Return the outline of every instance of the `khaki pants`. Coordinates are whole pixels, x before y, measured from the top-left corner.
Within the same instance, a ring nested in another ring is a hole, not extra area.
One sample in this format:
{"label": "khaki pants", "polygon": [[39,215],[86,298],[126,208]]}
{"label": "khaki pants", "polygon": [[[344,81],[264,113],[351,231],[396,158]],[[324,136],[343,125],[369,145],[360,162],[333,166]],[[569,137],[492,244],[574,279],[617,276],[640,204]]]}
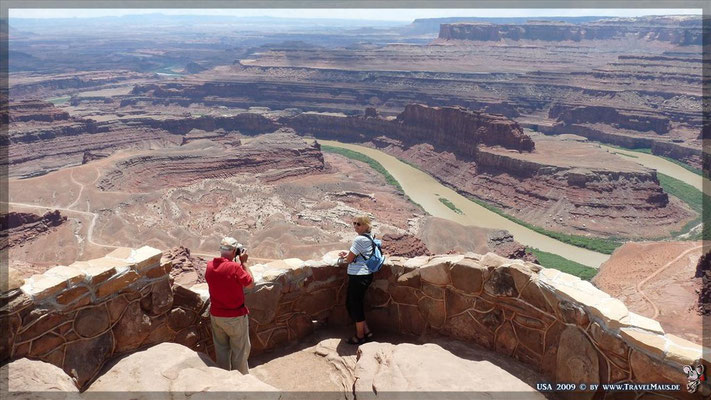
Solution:
{"label": "khaki pants", "polygon": [[248,315],[237,317],[217,317],[211,315],[211,322],[213,338],[218,367],[228,370],[238,370],[245,375],[249,373],[248,363],[247,361],[251,348],[251,344],[249,338]]}

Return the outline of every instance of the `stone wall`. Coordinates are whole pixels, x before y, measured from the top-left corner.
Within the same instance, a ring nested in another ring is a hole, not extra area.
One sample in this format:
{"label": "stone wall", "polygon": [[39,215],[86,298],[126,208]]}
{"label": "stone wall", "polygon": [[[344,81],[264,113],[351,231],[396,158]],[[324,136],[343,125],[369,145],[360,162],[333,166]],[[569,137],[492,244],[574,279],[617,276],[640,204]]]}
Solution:
{"label": "stone wall", "polygon": [[99,259],[75,262],[69,266],[57,266],[40,275],[35,275],[23,281],[10,282],[10,290],[3,293],[0,314],[3,340],[0,346],[0,359],[4,361],[25,357],[46,361],[59,367],[76,380],[77,386],[83,389],[93,380],[107,361],[140,348],[167,341],[175,341],[197,350],[210,351],[207,347],[212,345],[209,331],[205,332],[206,327],[204,313],[206,304],[199,294],[172,284],[169,275],[171,264],[161,263],[161,251],[147,246],[136,250],[120,248]]}
{"label": "stone wall", "polygon": [[[699,362],[711,367],[700,346],[664,332],[658,322],[630,312],[623,303],[574,276],[519,260],[511,260],[490,253],[483,256],[471,253],[465,255],[425,256],[410,259],[393,256],[376,276],[366,296],[366,317],[373,330],[420,336],[432,332],[471,342],[514,358],[544,374],[552,382],[581,383],[680,383],[682,391],[657,393],[675,398],[708,398],[711,393],[705,385],[696,394],[688,394],[682,366]],[[9,340],[2,349],[2,359],[26,357],[43,360],[59,366],[77,379],[79,387],[86,388],[105,362],[121,354],[164,341],[173,341],[212,355],[206,283],[188,289],[172,284],[167,274],[171,264],[160,262],[160,251],[145,247],[137,250],[119,249],[102,258],[55,269],[28,279],[23,285],[2,295],[10,301],[1,309],[2,326],[9,327]],[[316,326],[351,324],[345,311],[346,265],[336,265],[337,252],[330,252],[317,262],[288,259],[251,267],[258,285],[247,292],[246,303],[250,310],[250,336],[254,355],[309,336]],[[630,392],[577,392],[573,398],[608,399],[655,396],[641,391],[634,395]]]}
{"label": "stone wall", "polygon": [[[372,310],[366,314],[370,324],[402,333],[421,335],[429,329],[462,340],[474,342],[484,347],[515,358],[541,372],[553,382],[580,383],[679,383],[683,390],[679,392],[658,393],[675,398],[704,398],[700,392],[692,395],[686,392],[686,376],[682,371],[683,365],[701,362],[708,368],[711,364],[702,357],[702,347],[670,334],[665,334],[658,322],[630,312],[622,302],[595,288],[591,283],[554,269],[546,269],[531,263],[503,258],[492,253],[482,256],[471,253],[465,256],[443,256],[402,259],[393,257],[385,271],[377,276],[368,294]],[[607,392],[603,399],[633,398],[632,392]],[[571,398],[594,398],[595,392],[576,392]],[[711,392],[704,388],[705,399]]]}
{"label": "stone wall", "polygon": [[[483,256],[470,253],[456,256],[426,256],[407,259],[393,256],[375,278],[366,296],[366,317],[373,330],[420,336],[428,332],[435,332],[461,340],[468,341],[519,360],[545,375],[552,382],[581,383],[679,383],[682,391],[657,393],[675,398],[707,398],[711,392],[704,388],[693,394],[686,393],[686,376],[682,370],[683,365],[699,362],[711,366],[702,356],[702,347],[665,332],[658,322],[630,312],[622,302],[595,288],[591,283],[562,272],[519,260],[510,260],[491,253]],[[339,325],[350,322],[345,313],[345,266],[335,266],[336,254],[332,251],[320,261],[286,260],[252,267],[260,283],[255,291],[248,295],[246,303],[251,311],[251,340],[256,352],[278,347],[282,343],[299,339],[311,332],[314,323]],[[630,398],[631,392],[602,392],[596,399]],[[577,392],[572,398],[594,398],[595,391]],[[654,396],[641,390],[634,395]]]}

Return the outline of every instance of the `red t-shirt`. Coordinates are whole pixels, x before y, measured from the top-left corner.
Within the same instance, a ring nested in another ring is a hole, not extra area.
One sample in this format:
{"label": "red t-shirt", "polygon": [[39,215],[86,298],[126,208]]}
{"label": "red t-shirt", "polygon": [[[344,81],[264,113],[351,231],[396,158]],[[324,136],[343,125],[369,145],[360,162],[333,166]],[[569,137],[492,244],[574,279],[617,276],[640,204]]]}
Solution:
{"label": "red t-shirt", "polygon": [[210,297],[210,312],[213,316],[220,317],[236,317],[248,314],[249,311],[244,303],[244,294],[243,290],[244,286],[250,285],[253,281],[252,277],[247,273],[240,263],[231,261],[225,258],[214,258],[212,261],[208,262],[205,274],[205,277],[208,284]]}

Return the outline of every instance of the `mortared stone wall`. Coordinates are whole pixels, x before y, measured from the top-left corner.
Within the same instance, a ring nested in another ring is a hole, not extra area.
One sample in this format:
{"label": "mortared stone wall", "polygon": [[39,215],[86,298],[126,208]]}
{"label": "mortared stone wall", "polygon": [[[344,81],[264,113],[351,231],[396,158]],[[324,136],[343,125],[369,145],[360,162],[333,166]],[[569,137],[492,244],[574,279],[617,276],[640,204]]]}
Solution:
{"label": "mortared stone wall", "polygon": [[[366,295],[366,317],[373,330],[420,336],[431,331],[472,343],[517,359],[557,383],[678,383],[683,390],[676,392],[577,392],[570,395],[577,399],[618,399],[661,395],[681,399],[709,398],[711,392],[704,384],[694,395],[686,392],[687,379],[681,368],[686,364],[703,363],[708,371],[711,364],[703,355],[701,346],[664,332],[659,322],[633,313],[620,301],[572,275],[524,261],[507,259],[491,253],[484,255],[469,253],[465,255],[425,256],[408,259],[393,256],[376,276]],[[102,258],[58,267],[14,285],[4,295],[0,316],[6,339],[0,348],[2,360],[26,357],[51,362],[76,379],[78,388],[86,388],[108,360],[160,342],[173,341],[214,356],[209,321],[209,297],[206,283],[187,288],[171,283],[169,261],[161,262],[161,251],[148,247],[134,249],[120,248]],[[319,326],[351,324],[345,309],[346,265],[337,265],[337,252],[330,252],[320,260],[289,259],[251,266],[257,285],[246,293],[246,304],[250,310],[250,335],[253,355],[302,339]]]}

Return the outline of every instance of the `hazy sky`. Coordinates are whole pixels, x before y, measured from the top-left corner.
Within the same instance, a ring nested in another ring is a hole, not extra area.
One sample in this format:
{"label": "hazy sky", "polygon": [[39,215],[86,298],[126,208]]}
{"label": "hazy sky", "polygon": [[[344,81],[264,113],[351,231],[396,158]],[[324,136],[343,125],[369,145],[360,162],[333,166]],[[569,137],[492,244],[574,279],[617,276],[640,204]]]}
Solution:
{"label": "hazy sky", "polygon": [[627,17],[649,15],[667,15],[690,14],[701,15],[701,9],[144,9],[28,9],[10,8],[9,13],[10,18],[61,18],[115,16],[156,13],[178,15],[204,15],[267,16],[293,18],[316,18],[361,19],[399,21],[411,21],[417,18],[459,17],[529,17],[552,16],[614,16]]}

